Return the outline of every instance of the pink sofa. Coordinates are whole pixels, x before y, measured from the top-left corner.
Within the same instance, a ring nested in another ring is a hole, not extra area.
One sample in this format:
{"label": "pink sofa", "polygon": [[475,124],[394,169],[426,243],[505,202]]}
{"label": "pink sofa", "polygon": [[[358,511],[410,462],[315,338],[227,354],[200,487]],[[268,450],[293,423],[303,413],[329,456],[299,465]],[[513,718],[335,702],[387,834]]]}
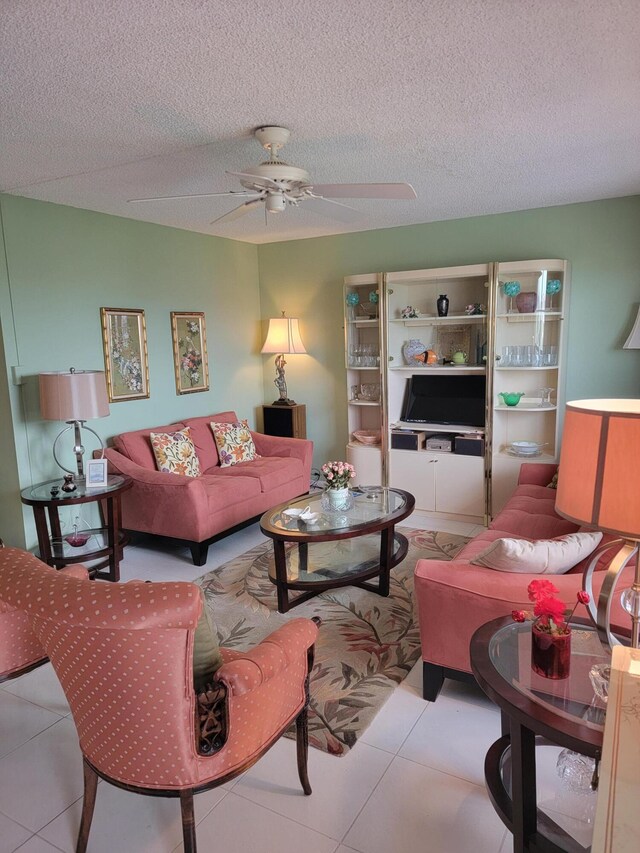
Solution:
{"label": "pink sofa", "polygon": [[[445,677],[472,681],[469,651],[471,637],[477,628],[492,619],[510,614],[513,609],[530,609],[531,605],[527,598],[527,586],[537,575],[501,572],[471,564],[471,560],[492,541],[506,536],[533,540],[554,537],[577,531],[579,527],[555,514],[555,490],[546,487],[557,469],[556,465],[526,463],[521,466],[518,485],[513,495],[487,529],[468,542],[453,561],[418,560],[415,570],[415,591],[418,608],[423,664],[423,697],[432,701],[436,699]],[[559,590],[559,598],[572,603],[581,585],[583,570],[590,557],[565,574],[549,577]],[[595,596],[599,593],[604,570],[616,551],[606,552],[599,562],[593,586]],[[621,609],[617,595],[612,607],[612,622],[619,627],[629,627],[629,617]],[[628,583],[621,579],[619,589],[629,586],[634,578],[632,566],[626,569]],[[602,545],[614,537],[605,535]]]}
{"label": "pink sofa", "polygon": [[[122,525],[124,529],[169,537],[184,541],[190,548],[194,564],[200,566],[205,564],[209,543],[254,520],[272,506],[308,492],[309,488],[313,443],[307,440],[269,436],[251,432],[260,459],[221,468],[210,421],[233,422],[238,420],[234,411],[228,411],[204,417],[189,418],[181,422],[124,433],[114,437],[113,446],[104,451],[111,471],[133,478],[134,486],[122,495]],[[158,472],[149,437],[150,432],[173,432],[189,425],[202,473],[198,478]]]}

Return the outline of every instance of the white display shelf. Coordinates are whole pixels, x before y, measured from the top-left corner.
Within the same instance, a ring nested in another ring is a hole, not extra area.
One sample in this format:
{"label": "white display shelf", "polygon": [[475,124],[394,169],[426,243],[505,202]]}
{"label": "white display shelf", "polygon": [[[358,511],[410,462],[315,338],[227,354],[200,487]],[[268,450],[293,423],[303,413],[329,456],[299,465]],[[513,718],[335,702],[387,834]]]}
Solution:
{"label": "white display shelf", "polygon": [[352,438],[348,443],[348,447],[352,448],[356,448],[360,450],[365,450],[367,451],[381,453],[381,444],[372,445],[368,445],[357,441]]}
{"label": "white display shelf", "polygon": [[389,367],[389,370],[396,371],[426,372],[435,373],[448,373],[452,372],[467,373],[482,373],[486,372],[485,366],[453,365],[428,366],[420,365],[394,365]]}
{"label": "white display shelf", "polygon": [[393,318],[388,322],[407,326],[422,326],[446,324],[455,324],[453,325],[472,323],[483,323],[486,319],[486,315],[449,315],[445,317],[431,316],[423,316],[416,318]]}
{"label": "white display shelf", "polygon": [[528,366],[502,366],[496,365],[495,369],[501,371],[543,371],[558,370],[559,366],[558,365],[538,367]]}
{"label": "white display shelf", "polygon": [[379,365],[371,366],[363,366],[347,365],[347,370],[358,371],[379,371],[380,368]]}
{"label": "white display shelf", "polygon": [[517,406],[508,406],[504,404],[498,404],[494,406],[494,411],[498,411],[536,413],[544,413],[556,411],[558,406],[554,405],[541,406],[537,403],[524,403],[521,401]]}
{"label": "white display shelf", "polygon": [[505,319],[509,322],[532,322],[541,319],[552,321],[557,321],[563,319],[563,313],[560,311],[548,311],[540,310],[535,312],[519,313],[498,313],[496,316],[497,319]]}
{"label": "white display shelf", "polygon": [[349,405],[358,406],[367,406],[380,407],[380,401],[354,400],[349,400],[348,403]]}
{"label": "white display shelf", "polygon": [[346,321],[351,325],[358,327],[376,327],[380,324],[378,319],[359,319],[355,319]]}
{"label": "white display shelf", "polygon": [[507,451],[507,449],[502,449],[496,454],[503,458],[510,459],[519,464],[524,462],[547,463],[557,463],[557,458],[553,455],[549,453],[541,453],[538,455],[528,455],[518,456]]}

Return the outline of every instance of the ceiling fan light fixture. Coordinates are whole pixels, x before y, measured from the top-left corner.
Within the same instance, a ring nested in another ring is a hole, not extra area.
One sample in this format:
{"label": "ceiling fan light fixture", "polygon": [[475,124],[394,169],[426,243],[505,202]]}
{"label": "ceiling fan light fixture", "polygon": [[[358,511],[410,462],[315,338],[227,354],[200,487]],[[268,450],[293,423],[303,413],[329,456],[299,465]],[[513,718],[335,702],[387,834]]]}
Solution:
{"label": "ceiling fan light fixture", "polygon": [[268,213],[279,213],[285,210],[286,202],[284,195],[279,193],[275,193],[267,195],[265,202],[266,209]]}

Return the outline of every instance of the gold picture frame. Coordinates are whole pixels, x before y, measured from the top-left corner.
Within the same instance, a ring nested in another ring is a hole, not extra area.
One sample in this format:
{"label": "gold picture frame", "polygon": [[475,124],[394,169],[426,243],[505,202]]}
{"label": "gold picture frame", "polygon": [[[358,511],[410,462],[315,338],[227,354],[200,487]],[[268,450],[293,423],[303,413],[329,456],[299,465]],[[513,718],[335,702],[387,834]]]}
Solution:
{"label": "gold picture frame", "polygon": [[205,317],[204,312],[184,312],[172,311],[171,316],[176,393],[179,395],[200,392],[209,390],[208,356],[207,351]]}
{"label": "gold picture frame", "polygon": [[105,369],[109,402],[115,402],[149,398],[149,375],[145,315],[143,309],[123,309],[102,307],[100,310],[102,329]]}

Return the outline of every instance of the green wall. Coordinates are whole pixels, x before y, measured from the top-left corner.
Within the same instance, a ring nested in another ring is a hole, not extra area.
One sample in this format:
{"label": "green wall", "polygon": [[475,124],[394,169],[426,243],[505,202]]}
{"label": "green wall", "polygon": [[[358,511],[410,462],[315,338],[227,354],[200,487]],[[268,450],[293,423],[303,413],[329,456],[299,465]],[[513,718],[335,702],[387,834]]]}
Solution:
{"label": "green wall", "polygon": [[[148,400],[114,403],[109,417],[90,424],[105,438],[123,431],[231,408],[260,426],[259,405],[275,398],[273,358],[258,355],[267,319],[284,311],[301,319],[301,330],[309,355],[288,357],[287,376],[290,397],[307,404],[308,436],[315,441],[315,464],[343,455],[347,429],[342,317],[342,282],[344,275],[531,258],[567,258],[572,264],[572,296],[569,329],[568,398],[619,396],[640,398],[640,351],[622,351],[621,346],[632,325],[640,297],[640,196],[583,204],[257,246],[12,196],[0,196],[5,245],[0,246],[0,321],[4,347],[0,357],[0,425],[10,447],[0,464],[0,536],[14,545],[35,544],[30,510],[20,515],[16,489],[59,474],[50,450],[60,425],[40,420],[37,375],[44,370],[103,367],[99,307],[145,308],[148,340],[151,396]],[[169,311],[202,309],[206,314],[211,391],[178,397],[175,392]]]}
{"label": "green wall", "polygon": [[[345,275],[535,258],[566,258],[571,262],[572,292],[570,311],[567,399],[594,397],[640,397],[640,351],[624,351],[620,348],[630,330],[640,297],[640,196],[619,199],[320,238],[262,245],[258,251],[263,316],[273,315],[285,308],[289,316],[298,316],[308,356],[291,356],[287,369],[289,395],[307,405],[308,434],[315,441],[315,464],[329,458],[342,458],[347,435],[342,318],[342,280]],[[265,399],[271,394],[271,376],[265,373]]]}
{"label": "green wall", "polygon": [[[263,400],[263,357],[259,355],[262,334],[256,246],[234,241],[12,196],[0,196],[7,264],[0,276],[0,313],[6,362],[0,383],[0,403],[3,407],[2,424],[6,428],[6,399],[11,400],[16,462],[21,487],[59,475],[51,453],[52,443],[62,425],[40,419],[37,376],[42,370],[104,369],[99,307],[142,308],[146,314],[150,387],[150,399],[112,403],[109,417],[89,423],[104,439],[126,430],[167,423],[188,416],[212,413],[230,408],[256,424],[256,408]],[[211,391],[178,396],[175,389],[170,318],[170,310],[205,311]],[[35,544],[30,509],[24,512],[26,532],[15,530],[15,474],[0,491],[0,536],[13,544]],[[71,453],[67,465],[74,467]]]}

